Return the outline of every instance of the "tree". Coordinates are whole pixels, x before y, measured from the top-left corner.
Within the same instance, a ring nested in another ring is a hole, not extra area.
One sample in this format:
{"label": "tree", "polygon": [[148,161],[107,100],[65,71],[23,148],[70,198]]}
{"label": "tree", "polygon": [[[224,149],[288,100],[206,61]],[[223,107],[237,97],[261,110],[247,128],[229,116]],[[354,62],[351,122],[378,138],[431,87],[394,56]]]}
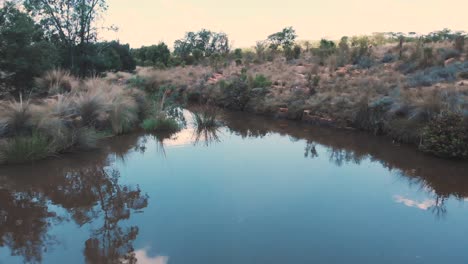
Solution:
{"label": "tree", "polygon": [[230,49],[229,38],[225,33],[219,32],[219,33],[210,31],[205,29],[203,29],[198,32],[190,32],[186,33],[185,37],[181,39],[175,41],[174,46],[174,54],[181,58],[189,64],[194,60],[196,62],[200,59],[204,57],[209,57],[215,54],[222,55],[229,53]]}
{"label": "tree", "polygon": [[1,96],[11,92],[15,95],[30,91],[33,85],[34,78],[39,76],[45,71],[51,68],[56,64],[58,60],[54,46],[44,39],[44,34],[39,25],[35,24],[31,17],[17,9],[11,2],[7,2],[4,7],[0,9],[0,87],[2,87]]}
{"label": "tree", "polygon": [[109,71],[132,71],[136,68],[136,63],[130,52],[129,44],[121,44],[115,40],[110,42],[91,43],[87,45],[86,56],[80,58],[80,60],[85,69],[85,75],[91,75],[102,72]]}
{"label": "tree", "polygon": [[136,60],[138,65],[145,66],[150,66],[159,67],[163,66],[165,67],[169,65],[170,57],[170,51],[167,45],[163,41],[157,45],[154,45],[146,47],[144,46],[138,49],[132,49],[132,53]]}
{"label": "tree", "polygon": [[66,50],[68,54],[66,64],[72,71],[76,71],[82,76],[86,71],[84,63],[74,60],[78,56],[80,58],[85,57],[88,49],[87,44],[95,41],[97,37],[97,29],[95,22],[103,12],[107,10],[106,0],[24,0],[24,5],[33,17],[37,18],[45,29],[51,39],[58,39],[62,45]]}
{"label": "tree", "polygon": [[288,47],[290,48],[294,43],[297,36],[294,29],[292,27],[289,27],[285,28],[281,31],[268,36],[267,40],[268,40],[271,49],[276,50],[280,47],[284,49]]}

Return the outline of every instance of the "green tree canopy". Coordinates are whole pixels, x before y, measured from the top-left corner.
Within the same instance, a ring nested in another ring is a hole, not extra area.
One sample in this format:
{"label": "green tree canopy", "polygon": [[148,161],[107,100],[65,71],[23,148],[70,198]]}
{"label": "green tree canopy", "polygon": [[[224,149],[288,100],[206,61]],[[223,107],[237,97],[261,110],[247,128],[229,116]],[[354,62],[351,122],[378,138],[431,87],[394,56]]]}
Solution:
{"label": "green tree canopy", "polygon": [[203,29],[198,32],[190,32],[186,33],[185,37],[181,39],[175,41],[174,46],[174,54],[185,60],[189,59],[189,56],[193,56],[196,61],[202,57],[208,57],[214,54],[227,54],[230,50],[229,38],[225,33],[219,32],[219,33],[210,31],[205,29]]}
{"label": "green tree canopy", "polygon": [[52,45],[44,39],[44,34],[40,26],[34,23],[33,19],[26,14],[17,9],[14,4],[8,2],[0,10],[0,83],[3,88],[0,92],[4,95],[10,92],[17,95],[22,92],[27,92],[32,89],[34,78],[40,75],[44,71],[53,67],[57,63],[58,59],[57,53],[53,45]]}
{"label": "green tree canopy", "polygon": [[286,27],[288,28],[285,28],[281,31],[270,35],[269,37],[268,35],[267,41],[269,42],[270,46],[271,49],[276,50],[280,47],[284,49],[292,47],[295,42],[295,40],[297,37],[295,30],[291,27]]}

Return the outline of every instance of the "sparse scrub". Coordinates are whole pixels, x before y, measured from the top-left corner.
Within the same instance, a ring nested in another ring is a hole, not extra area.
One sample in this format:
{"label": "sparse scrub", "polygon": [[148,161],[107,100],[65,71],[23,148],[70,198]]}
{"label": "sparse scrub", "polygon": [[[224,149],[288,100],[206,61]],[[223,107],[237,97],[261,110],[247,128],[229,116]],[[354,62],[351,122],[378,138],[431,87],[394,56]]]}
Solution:
{"label": "sparse scrub", "polygon": [[440,66],[436,66],[422,70],[408,76],[408,86],[411,87],[426,86],[430,86],[437,83],[448,82],[452,82],[456,80],[458,73],[468,70],[468,62],[459,62],[450,65],[446,67]]}

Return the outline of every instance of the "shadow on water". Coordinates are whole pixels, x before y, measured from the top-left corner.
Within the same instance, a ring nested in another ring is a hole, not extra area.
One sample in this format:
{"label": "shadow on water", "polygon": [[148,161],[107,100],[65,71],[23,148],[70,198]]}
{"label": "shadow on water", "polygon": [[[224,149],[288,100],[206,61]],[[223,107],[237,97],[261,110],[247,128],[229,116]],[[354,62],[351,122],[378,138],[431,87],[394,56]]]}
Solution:
{"label": "shadow on water", "polygon": [[[126,226],[121,223],[131,218],[132,214],[147,207],[149,198],[139,187],[120,184],[120,172],[112,166],[117,160],[124,162],[129,152],[145,152],[147,143],[152,140],[156,142],[161,154],[166,157],[165,142],[174,135],[160,134],[151,135],[133,134],[105,140],[96,152],[69,154],[60,159],[42,161],[35,165],[26,165],[0,168],[0,246],[9,248],[12,255],[21,256],[25,262],[41,262],[43,253],[52,249],[58,242],[56,238],[49,234],[50,227],[70,220],[80,227],[99,220],[100,226],[92,229],[83,247],[84,258],[87,263],[135,263],[135,254],[132,244],[139,232],[138,226]],[[250,116],[239,113],[225,113],[222,120],[227,130],[243,138],[261,138],[273,133],[288,136],[294,141],[304,141],[304,158],[314,158],[324,154],[317,151],[317,146],[326,147],[328,158],[338,166],[347,163],[359,163],[366,159],[378,162],[407,181],[433,193],[436,202],[430,207],[434,214],[441,216],[445,214],[444,202],[451,196],[461,200],[468,196],[468,164],[461,162],[442,160],[422,154],[412,147],[395,145],[384,139],[357,132],[311,126],[288,121],[267,119],[262,117]],[[192,134],[191,143],[208,145],[222,141],[218,129],[199,130],[187,128]],[[51,205],[63,208],[66,214],[57,213],[51,209]]]}

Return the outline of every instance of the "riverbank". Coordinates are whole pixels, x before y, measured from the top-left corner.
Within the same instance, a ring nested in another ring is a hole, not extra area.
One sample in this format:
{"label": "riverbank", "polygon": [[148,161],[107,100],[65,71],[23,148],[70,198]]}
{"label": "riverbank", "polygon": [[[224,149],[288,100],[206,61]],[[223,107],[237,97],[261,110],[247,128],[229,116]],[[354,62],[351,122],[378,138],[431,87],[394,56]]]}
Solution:
{"label": "riverbank", "polygon": [[464,159],[468,157],[468,83],[467,79],[468,68],[467,53],[456,53],[451,47],[451,43],[440,43],[426,44],[425,52],[433,51],[430,63],[415,42],[405,47],[401,60],[396,59],[399,51],[393,45],[385,45],[374,47],[369,65],[344,65],[340,67],[333,63],[333,58],[328,58],[327,63],[316,62],[317,57],[304,55],[299,59],[287,61],[281,57],[262,63],[250,62],[246,59],[243,64],[233,63],[214,69],[208,66],[189,66],[164,69],[138,68],[135,75],[112,75],[107,78],[125,82],[132,86],[150,90],[160,86],[169,87],[182,98],[189,102],[213,104],[223,108],[323,125],[361,130],[377,135],[383,135],[395,142],[413,145],[422,151],[439,157],[453,159]]}
{"label": "riverbank", "polygon": [[273,56],[271,60],[253,61],[245,54],[242,61],[228,61],[222,66],[203,65],[183,66],[161,69],[139,67],[134,73],[108,73],[103,77],[80,80],[61,70],[52,71],[36,81],[37,86],[48,93],[31,98],[0,102],[0,161],[7,164],[28,162],[62,154],[71,151],[93,149],[100,138],[128,133],[142,127],[149,131],[176,132],[184,123],[178,110],[188,104],[212,105],[231,110],[292,120],[324,126],[361,130],[376,135],[386,136],[389,141],[413,145],[423,152],[443,158],[454,159],[466,159],[468,155],[468,80],[468,67],[467,54],[453,51],[450,42],[426,44],[426,48],[437,50],[429,63],[413,43],[408,43],[402,54],[402,59],[396,60],[399,50],[390,44],[375,46],[368,65],[348,64],[338,67],[331,56],[323,63],[312,53],[304,53],[298,59],[288,60],[281,56]]}

